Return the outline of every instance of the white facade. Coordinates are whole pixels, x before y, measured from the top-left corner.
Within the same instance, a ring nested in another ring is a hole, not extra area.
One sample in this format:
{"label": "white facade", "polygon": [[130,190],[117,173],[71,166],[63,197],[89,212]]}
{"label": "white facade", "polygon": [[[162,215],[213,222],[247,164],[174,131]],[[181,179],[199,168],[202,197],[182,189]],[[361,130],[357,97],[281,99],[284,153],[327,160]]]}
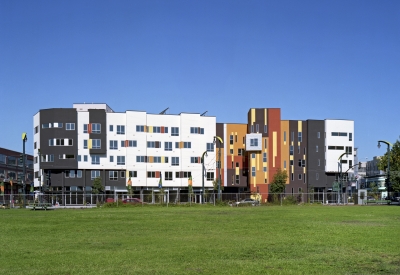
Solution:
{"label": "white facade", "polygon": [[[38,150],[40,146],[40,135],[41,131],[40,122],[40,112],[39,112],[34,115],[33,120],[34,129],[33,130],[33,140],[35,145],[36,143],[36,149],[34,145],[34,154],[33,152],[34,160],[34,169],[35,173],[37,170],[38,172],[39,177],[41,175],[41,171],[39,171],[39,164],[38,157],[39,153]],[[39,179],[34,176],[34,186],[36,187],[40,186]]]}
{"label": "white facade", "polygon": [[[137,176],[131,178],[133,187],[158,187],[160,177],[148,177],[148,172],[162,172],[162,187],[188,187],[188,178],[176,177],[176,172],[191,172],[193,187],[202,187],[202,165],[199,159],[207,149],[207,143],[212,143],[216,132],[216,118],[185,113],[178,115],[170,115],[150,114],[140,111],[127,111],[123,113],[108,112],[106,115],[107,129],[100,129],[107,132],[107,143],[100,146],[107,146],[107,155],[95,155],[100,157],[100,164],[93,164],[89,152],[90,145],[89,134],[83,132],[84,124],[89,124],[89,112],[81,110],[78,114],[78,123],[77,127],[78,133],[78,169],[87,170],[113,170],[118,171],[118,177],[126,176],[124,181],[128,181],[130,171]],[[207,172],[214,172],[213,179],[204,178],[205,187],[213,187],[212,182],[215,177],[215,148],[213,152],[208,152],[205,162]],[[202,129],[202,133],[192,133],[190,128]],[[173,165],[171,158],[179,158],[179,165]],[[148,142],[159,144],[158,148],[148,147]],[[165,178],[165,172],[172,172],[172,179]],[[172,135],[172,127],[178,128],[178,135]],[[121,147],[122,143],[131,142],[132,147]],[[138,157],[145,157],[147,161],[137,162]],[[124,163],[118,164],[117,159],[125,159]],[[89,145],[85,150],[84,145],[85,139]],[[117,129],[121,129],[123,125],[124,132],[118,132]],[[185,142],[187,148],[179,148]],[[158,132],[162,126],[165,133]],[[136,127],[143,127],[141,131]],[[166,146],[167,141],[171,147]],[[121,176],[121,172],[126,174]]]}
{"label": "white facade", "polygon": [[[339,158],[347,149],[348,154],[344,154],[341,158],[342,166],[342,172],[346,171],[355,164],[354,161],[354,157],[353,153],[354,149],[354,121],[348,120],[325,120],[325,162],[326,160],[325,169],[326,172],[339,172]],[[354,172],[351,168],[348,172]]]}

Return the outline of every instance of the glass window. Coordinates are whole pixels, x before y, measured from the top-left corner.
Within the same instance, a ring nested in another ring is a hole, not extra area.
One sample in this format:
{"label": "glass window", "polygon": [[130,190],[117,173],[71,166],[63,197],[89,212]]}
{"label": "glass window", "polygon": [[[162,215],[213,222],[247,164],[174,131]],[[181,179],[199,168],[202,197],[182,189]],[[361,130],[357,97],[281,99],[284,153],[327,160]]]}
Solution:
{"label": "glass window", "polygon": [[93,123],[91,124],[92,128],[92,133],[98,134],[101,133],[101,124],[99,123]]}
{"label": "glass window", "polygon": [[88,156],[86,155],[84,155],[84,162],[88,162]]}
{"label": "glass window", "polygon": [[123,125],[117,125],[117,134],[125,134],[125,126]]}
{"label": "glass window", "polygon": [[125,165],[125,156],[117,156],[117,165]]}
{"label": "glass window", "polygon": [[66,123],[66,130],[75,130],[75,123]]}
{"label": "glass window", "polygon": [[118,171],[109,171],[109,179],[112,180],[118,180]]}
{"label": "glass window", "polygon": [[88,140],[83,140],[83,149],[88,149]]}
{"label": "glass window", "polygon": [[167,151],[172,151],[172,142],[165,142],[164,145],[164,150]]}
{"label": "glass window", "polygon": [[91,164],[95,165],[99,165],[100,163],[100,156],[91,156],[91,160],[92,160]]}
{"label": "glass window", "polygon": [[179,136],[179,127],[171,127],[171,136]]}
{"label": "glass window", "polygon": [[174,166],[179,166],[179,157],[172,157],[171,161],[171,165]]}
{"label": "glass window", "polygon": [[101,149],[101,140],[99,139],[93,139],[92,142],[92,149]]}
{"label": "glass window", "polygon": [[96,178],[100,177],[100,171],[98,170],[92,170],[91,173],[91,180],[92,180]]}
{"label": "glass window", "polygon": [[109,149],[112,150],[117,150],[118,148],[118,141],[116,140],[110,140],[109,143]]}
{"label": "glass window", "polygon": [[83,133],[88,133],[88,124],[83,124]]}
{"label": "glass window", "polygon": [[252,172],[252,177],[255,177],[256,175],[256,171],[255,167],[253,167],[251,168]]}
{"label": "glass window", "polygon": [[109,125],[109,131],[112,132],[113,132],[113,125]]}

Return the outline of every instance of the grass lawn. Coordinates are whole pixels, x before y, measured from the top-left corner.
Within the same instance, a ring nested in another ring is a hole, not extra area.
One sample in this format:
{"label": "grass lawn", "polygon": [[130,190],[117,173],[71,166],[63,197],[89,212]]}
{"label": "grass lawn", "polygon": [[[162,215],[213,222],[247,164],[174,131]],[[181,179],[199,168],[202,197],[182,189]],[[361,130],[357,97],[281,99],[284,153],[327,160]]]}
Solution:
{"label": "grass lawn", "polygon": [[202,206],[190,207],[157,207],[153,206],[87,209],[60,209],[52,211],[32,211],[24,209],[14,209],[0,210],[0,274],[198,274],[400,274],[400,206],[272,206],[250,207]]}

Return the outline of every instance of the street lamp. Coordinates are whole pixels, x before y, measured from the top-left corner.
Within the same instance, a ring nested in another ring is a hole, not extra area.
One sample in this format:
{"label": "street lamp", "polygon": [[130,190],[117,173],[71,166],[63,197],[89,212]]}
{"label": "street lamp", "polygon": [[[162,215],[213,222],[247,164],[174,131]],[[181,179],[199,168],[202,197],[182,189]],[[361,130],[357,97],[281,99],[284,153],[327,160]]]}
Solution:
{"label": "street lamp", "polygon": [[218,200],[221,200],[221,167],[221,145],[223,142],[223,140],[218,136],[214,136],[214,143],[216,143],[217,139],[219,143],[218,156],[218,164],[219,162],[218,171]]}
{"label": "street lamp", "polygon": [[342,192],[342,164],[341,160],[344,155],[348,156],[348,152],[347,151],[343,153],[339,156],[338,161],[339,159],[338,166],[338,170],[339,170],[340,167],[340,172],[338,171],[339,177],[339,189],[338,204],[340,204],[340,199]]}
{"label": "street lamp", "polygon": [[202,155],[201,159],[202,163],[202,193],[203,191],[202,198],[202,204],[204,204],[205,189],[204,184],[205,171],[204,162],[204,157],[207,156],[207,151],[205,151]]}
{"label": "street lamp", "polygon": [[389,195],[390,187],[390,146],[393,145],[389,142],[381,140],[379,140],[378,143],[378,148],[382,147],[381,146],[380,143],[385,143],[387,145],[388,161],[387,174],[387,178],[386,182],[388,195]]}

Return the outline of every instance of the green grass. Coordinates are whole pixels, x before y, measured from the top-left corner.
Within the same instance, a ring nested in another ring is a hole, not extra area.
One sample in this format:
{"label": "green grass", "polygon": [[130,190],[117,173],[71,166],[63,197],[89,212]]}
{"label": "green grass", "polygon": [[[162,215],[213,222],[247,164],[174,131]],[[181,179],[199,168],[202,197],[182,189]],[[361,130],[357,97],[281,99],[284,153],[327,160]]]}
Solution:
{"label": "green grass", "polygon": [[0,210],[0,274],[205,274],[400,274],[400,206],[290,206],[250,207],[206,206],[184,207],[148,207],[137,207],[59,210],[51,211],[31,211],[23,209]]}

